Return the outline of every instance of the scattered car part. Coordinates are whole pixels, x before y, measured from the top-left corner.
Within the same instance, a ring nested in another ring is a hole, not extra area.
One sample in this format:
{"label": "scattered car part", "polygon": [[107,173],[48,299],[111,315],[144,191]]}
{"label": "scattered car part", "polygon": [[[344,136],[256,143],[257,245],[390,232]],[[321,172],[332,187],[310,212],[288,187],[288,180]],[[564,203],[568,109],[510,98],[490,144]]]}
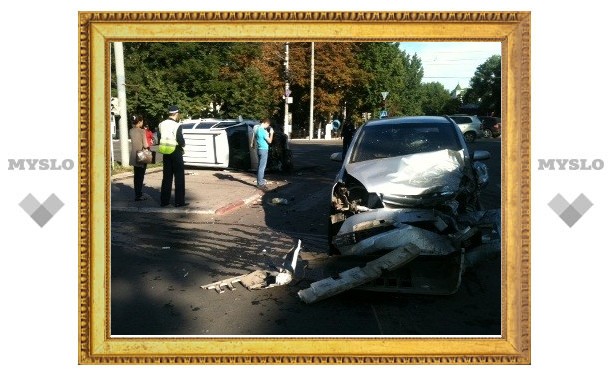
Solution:
{"label": "scattered car part", "polygon": [[220,293],[224,293],[226,288],[230,290],[236,290],[234,284],[239,283],[249,290],[265,289],[290,283],[293,277],[297,263],[297,259],[301,249],[301,240],[298,240],[296,247],[285,256],[285,260],[281,267],[271,266],[269,270],[265,270],[259,269],[249,273],[215,282],[210,284],[201,286],[202,289],[210,290],[213,289]]}
{"label": "scattered car part", "polygon": [[408,263],[420,254],[420,249],[411,243],[410,245],[399,247],[387,254],[375,260],[368,262],[363,268],[356,267],[340,273],[338,279],[328,278],[311,284],[308,289],[300,290],[298,293],[299,298],[306,303],[313,303],[340,293],[364,284],[381,276],[384,270],[393,270]]}
{"label": "scattered car part", "polygon": [[[446,230],[445,235],[434,232],[419,232],[421,240],[413,237],[405,231],[418,228],[411,226],[401,226],[367,238],[351,246],[356,253],[352,255],[346,254],[330,257],[328,261],[322,260],[310,262],[310,269],[318,269],[327,273],[328,277],[319,279],[311,284],[309,288],[298,293],[299,297],[306,303],[313,303],[351,289],[417,294],[449,295],[455,293],[460,287],[463,273],[467,268],[476,266],[480,261],[501,254],[501,211],[497,209],[467,213],[457,217],[453,226],[440,219],[434,220],[435,211],[412,211],[403,210],[393,211],[381,209],[380,213],[363,213],[361,217],[353,217],[346,221],[343,227],[364,230],[380,227],[375,224],[379,220],[386,220],[390,222],[414,222],[420,219],[421,224],[429,228],[436,224],[437,230]],[[445,246],[445,250],[438,250],[438,242]],[[409,251],[410,255],[402,254],[402,250]]]}

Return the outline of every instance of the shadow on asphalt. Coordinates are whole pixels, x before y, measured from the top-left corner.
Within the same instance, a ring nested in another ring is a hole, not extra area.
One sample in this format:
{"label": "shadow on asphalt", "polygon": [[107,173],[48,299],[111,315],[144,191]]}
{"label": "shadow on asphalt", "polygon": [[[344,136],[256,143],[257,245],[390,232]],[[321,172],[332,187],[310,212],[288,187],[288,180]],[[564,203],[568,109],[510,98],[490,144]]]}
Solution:
{"label": "shadow on asphalt", "polygon": [[[287,253],[291,244],[286,238],[277,236],[264,226],[248,225],[230,225],[204,221],[196,215],[188,214],[168,216],[166,228],[161,220],[163,214],[141,214],[138,219],[125,213],[112,214],[113,230],[111,237],[112,252],[111,257],[111,310],[111,335],[143,335],[201,334],[203,330],[185,328],[189,324],[196,324],[186,314],[200,316],[199,310],[209,306],[205,299],[206,294],[200,286],[209,283],[212,278],[223,279],[266,267],[270,261]],[[198,300],[193,300],[195,292]]]}
{"label": "shadow on asphalt", "polygon": [[245,185],[250,186],[257,187],[257,185],[251,182],[248,182],[237,178],[231,175],[227,174],[220,173],[216,173],[212,175],[214,176],[220,180],[224,180],[237,182]]}

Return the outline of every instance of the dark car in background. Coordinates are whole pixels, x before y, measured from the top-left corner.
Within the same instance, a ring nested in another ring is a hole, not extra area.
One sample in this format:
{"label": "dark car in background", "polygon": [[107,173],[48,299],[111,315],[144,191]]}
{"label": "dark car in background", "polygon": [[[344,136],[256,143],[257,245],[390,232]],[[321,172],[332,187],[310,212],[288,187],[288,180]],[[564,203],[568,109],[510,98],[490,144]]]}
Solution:
{"label": "dark car in background", "polygon": [[496,138],[501,135],[501,131],[502,123],[501,118],[497,117],[489,116],[480,117],[481,122],[481,128],[483,132],[484,137],[489,138]]}

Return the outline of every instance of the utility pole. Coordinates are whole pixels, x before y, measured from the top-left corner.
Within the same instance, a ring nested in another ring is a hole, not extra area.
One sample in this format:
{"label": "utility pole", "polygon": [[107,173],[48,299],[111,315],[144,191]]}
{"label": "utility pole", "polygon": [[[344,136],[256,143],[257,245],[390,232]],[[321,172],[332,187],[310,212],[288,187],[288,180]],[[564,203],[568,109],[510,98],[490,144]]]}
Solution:
{"label": "utility pole", "polygon": [[119,103],[120,115],[119,121],[121,156],[121,165],[126,168],[129,167],[129,150],[126,102],[125,82],[124,59],[122,42],[113,42],[115,53],[115,62],[117,82],[118,99]]}
{"label": "utility pole", "polygon": [[289,97],[291,93],[289,86],[289,44],[287,41],[285,44],[285,93],[284,100],[285,98],[284,109],[284,133],[288,135],[290,134],[288,129],[289,119]]}
{"label": "utility pole", "polygon": [[[114,156],[114,147],[113,143],[114,135],[116,132],[116,126],[115,122],[116,120],[114,111],[113,106],[114,99],[112,97],[110,100],[110,108],[111,112],[110,123],[110,152],[111,156],[110,169],[114,168],[115,159]],[[112,59],[112,49],[108,49],[111,56],[111,61]],[[109,83],[113,81],[111,79],[112,75],[112,72],[110,78],[109,76],[108,81]]]}
{"label": "utility pole", "polygon": [[311,42],[311,73],[310,77],[311,81],[310,90],[310,103],[309,126],[309,139],[312,140],[313,138],[314,118],[313,120],[314,108],[314,53],[315,51],[314,46],[314,42]]}

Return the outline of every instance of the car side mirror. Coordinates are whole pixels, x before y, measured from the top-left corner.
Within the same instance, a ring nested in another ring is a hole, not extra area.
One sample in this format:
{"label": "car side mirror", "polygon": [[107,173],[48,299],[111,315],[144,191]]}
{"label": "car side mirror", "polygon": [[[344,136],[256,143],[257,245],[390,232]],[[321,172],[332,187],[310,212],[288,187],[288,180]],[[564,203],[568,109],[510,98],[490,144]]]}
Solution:
{"label": "car side mirror", "polygon": [[490,159],[491,155],[490,154],[488,151],[481,150],[477,150],[472,153],[472,160],[477,161],[487,160]]}
{"label": "car side mirror", "polygon": [[341,162],[343,161],[342,152],[338,152],[331,154],[330,158],[332,161],[336,161]]}

